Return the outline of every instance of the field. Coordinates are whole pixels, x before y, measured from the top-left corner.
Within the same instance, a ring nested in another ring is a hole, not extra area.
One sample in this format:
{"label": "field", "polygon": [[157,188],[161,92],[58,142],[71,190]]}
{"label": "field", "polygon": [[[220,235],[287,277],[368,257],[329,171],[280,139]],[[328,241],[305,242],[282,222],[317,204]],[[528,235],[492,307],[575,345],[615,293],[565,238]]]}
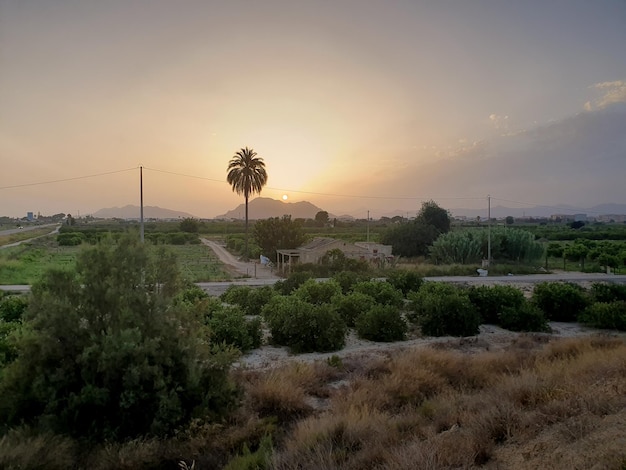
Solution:
{"label": "field", "polygon": [[[72,267],[80,250],[80,246],[59,246],[53,237],[45,237],[21,245],[0,250],[0,284],[7,285],[31,284],[40,278],[43,272],[51,268],[58,268],[62,269]],[[166,247],[176,253],[180,265],[183,277],[191,282],[204,282],[228,280],[232,278],[215,256],[211,249],[202,245],[169,245]]]}

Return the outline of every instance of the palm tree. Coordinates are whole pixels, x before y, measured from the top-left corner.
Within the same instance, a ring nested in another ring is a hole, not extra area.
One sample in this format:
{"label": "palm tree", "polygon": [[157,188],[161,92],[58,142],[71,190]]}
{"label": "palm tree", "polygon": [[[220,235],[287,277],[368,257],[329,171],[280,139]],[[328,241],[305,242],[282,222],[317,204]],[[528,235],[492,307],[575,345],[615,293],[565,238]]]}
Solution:
{"label": "palm tree", "polygon": [[238,194],[243,194],[245,199],[245,241],[244,258],[248,259],[248,208],[249,196],[256,193],[260,194],[263,186],[267,183],[268,177],[263,159],[257,156],[256,152],[246,147],[238,150],[228,164],[227,182],[231,184],[233,190]]}

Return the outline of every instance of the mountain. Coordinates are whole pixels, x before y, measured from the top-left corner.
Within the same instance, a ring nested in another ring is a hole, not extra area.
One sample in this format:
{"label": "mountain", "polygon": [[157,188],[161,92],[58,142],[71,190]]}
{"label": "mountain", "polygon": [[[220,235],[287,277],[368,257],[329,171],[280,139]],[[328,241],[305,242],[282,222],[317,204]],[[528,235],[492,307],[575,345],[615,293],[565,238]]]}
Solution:
{"label": "mountain", "polygon": [[[314,219],[316,214],[323,210],[309,202],[305,201],[293,203],[276,200],[271,198],[257,197],[249,202],[249,220],[265,219],[275,217],[281,217],[284,215],[290,215],[292,219],[300,218],[307,219]],[[245,219],[245,204],[240,204],[236,208],[214,218],[217,219]]]}
{"label": "mountain", "polygon": [[[121,207],[103,208],[92,214],[92,217],[109,219],[110,218],[133,219],[140,219],[140,206],[128,205],[127,206]],[[144,206],[144,219],[169,219],[190,218],[194,218],[194,216],[186,212],[178,211],[152,206]]]}

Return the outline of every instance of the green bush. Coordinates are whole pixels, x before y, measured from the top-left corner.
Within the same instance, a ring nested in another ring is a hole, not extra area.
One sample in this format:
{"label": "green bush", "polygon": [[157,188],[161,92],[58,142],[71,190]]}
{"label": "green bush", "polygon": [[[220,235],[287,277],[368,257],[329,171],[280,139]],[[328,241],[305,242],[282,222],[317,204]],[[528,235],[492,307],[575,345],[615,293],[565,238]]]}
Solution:
{"label": "green bush", "polygon": [[145,435],[168,436],[195,417],[203,415],[208,419],[223,417],[235,403],[235,389],[227,375],[234,357],[231,351],[215,347],[208,342],[206,327],[181,304],[174,306],[173,299],[179,292],[179,275],[175,258],[163,250],[152,255],[135,237],[123,236],[116,245],[110,242],[82,250],[72,271],[50,270],[32,287],[29,307],[23,318],[24,334],[19,335],[16,345],[19,356],[5,367],[0,378],[0,421],[9,426],[25,424],[46,431],[73,436],[86,441],[123,440]]}
{"label": "green bush", "polygon": [[85,235],[80,232],[71,232],[67,233],[59,233],[57,236],[57,241],[60,246],[76,246],[81,244],[85,239]]}
{"label": "green bush", "polygon": [[305,282],[293,292],[295,296],[306,302],[319,305],[331,302],[332,297],[341,293],[341,286],[336,282],[331,280],[319,282],[313,279],[310,279]]}
{"label": "green bush", "polygon": [[590,292],[591,298],[596,302],[603,302],[608,303],[616,301],[626,301],[626,285],[622,284],[608,283],[594,282],[591,287]]}
{"label": "green bush", "polygon": [[406,321],[397,307],[390,305],[375,305],[370,309],[357,317],[355,323],[357,334],[362,338],[374,341],[390,342],[404,340],[408,329]]}
{"label": "green bush", "polygon": [[231,305],[236,305],[244,309],[247,307],[248,301],[249,296],[253,289],[248,286],[240,286],[232,284],[228,287],[226,291],[219,296],[222,301]]}
{"label": "green bush", "polygon": [[416,292],[410,292],[409,297],[412,304],[412,314],[408,316],[419,325],[424,335],[435,336],[449,335],[454,336],[470,336],[478,333],[481,322],[481,317],[465,291],[447,284],[445,283],[426,283]]}
{"label": "green bush", "polygon": [[0,379],[1,381],[2,370],[5,365],[17,358],[18,352],[15,346],[15,342],[16,338],[13,336],[20,331],[21,326],[22,326],[20,322],[6,322],[0,319]]}
{"label": "green bush", "polygon": [[28,300],[26,296],[18,295],[10,295],[3,297],[0,301],[0,321],[11,322],[20,321],[24,312],[28,305]]}
{"label": "green bush", "polygon": [[615,301],[613,302],[597,302],[587,307],[580,316],[580,321],[593,327],[607,329],[614,329],[626,331],[626,301]]}
{"label": "green bush", "polygon": [[354,271],[341,271],[334,274],[331,279],[339,283],[341,287],[343,293],[346,294],[351,291],[354,285],[359,282],[365,281],[370,279],[368,275],[362,273],[358,273]]}
{"label": "green bush", "polygon": [[244,311],[247,315],[260,315],[263,307],[271,300],[271,298],[278,294],[272,286],[263,286],[258,288],[253,289],[248,295],[247,301],[245,306]]}
{"label": "green bush", "polygon": [[353,292],[359,292],[373,297],[377,303],[384,305],[390,305],[398,307],[402,306],[404,302],[404,297],[401,291],[397,289],[389,283],[382,281],[370,280],[372,281],[365,281],[357,283],[353,287]]}
{"label": "green bush", "polygon": [[340,315],[329,304],[317,305],[306,302],[294,296],[282,297],[273,297],[263,309],[263,315],[266,320],[275,343],[291,347],[295,352],[330,351],[341,349],[345,343],[346,326]]}
{"label": "green bush", "polygon": [[389,283],[395,288],[401,291],[406,298],[408,292],[420,290],[419,289],[423,283],[423,279],[417,272],[399,269],[390,271],[387,275],[386,281]]}
{"label": "green bush", "polygon": [[356,318],[363,313],[368,311],[376,304],[376,300],[369,295],[359,292],[352,292],[345,295],[337,295],[333,297],[332,304],[335,309],[343,319],[347,326],[354,327]]}
{"label": "green bush", "polygon": [[522,304],[518,306],[512,306],[510,305],[504,306],[499,316],[499,325],[504,328],[513,331],[536,332],[544,332],[549,331],[548,323],[542,311],[532,303],[524,300]]}
{"label": "green bush", "polygon": [[536,285],[533,291],[532,300],[544,313],[548,320],[566,322],[573,322],[577,320],[578,316],[586,307],[589,303],[588,297],[585,291],[582,287],[571,283],[549,282],[546,282]]}
{"label": "green bush", "polygon": [[214,312],[212,316],[208,319],[207,324],[210,329],[212,341],[218,344],[224,344],[232,346],[244,352],[254,348],[259,347],[261,337],[259,320],[251,322],[247,320],[241,308],[234,306],[229,306]]}
{"label": "green bush", "polygon": [[290,294],[307,280],[312,278],[313,274],[308,271],[299,271],[293,273],[283,280],[277,281],[274,285],[275,290],[276,290],[283,295],[288,295]]}
{"label": "green bush", "polygon": [[468,289],[468,297],[481,316],[482,323],[497,324],[500,322],[499,315],[505,308],[510,308],[514,310],[520,309],[525,305],[526,301],[521,290],[511,286],[493,285],[495,286],[473,286]]}

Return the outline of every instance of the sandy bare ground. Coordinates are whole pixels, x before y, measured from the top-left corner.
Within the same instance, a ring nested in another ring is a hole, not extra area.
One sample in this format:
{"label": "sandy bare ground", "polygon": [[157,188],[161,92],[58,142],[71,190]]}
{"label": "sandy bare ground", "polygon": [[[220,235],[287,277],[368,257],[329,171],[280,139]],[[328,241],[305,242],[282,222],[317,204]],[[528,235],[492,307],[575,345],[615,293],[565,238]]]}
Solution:
{"label": "sandy bare ground", "polygon": [[405,341],[388,343],[376,342],[360,339],[353,330],[349,331],[345,347],[339,351],[324,353],[291,354],[288,348],[265,345],[260,348],[253,350],[241,357],[235,366],[250,369],[268,369],[282,366],[290,362],[300,362],[309,363],[322,360],[326,360],[334,356],[344,359],[368,359],[388,357],[392,353],[410,349],[428,347],[439,347],[447,349],[453,349],[470,354],[486,351],[504,350],[516,340],[526,336],[539,337],[547,342],[552,339],[599,335],[619,336],[626,339],[626,332],[594,329],[577,323],[550,322],[551,333],[519,333],[509,331],[494,325],[481,325],[479,334],[471,337],[420,337],[416,335]]}
{"label": "sandy bare ground", "polygon": [[201,242],[212,249],[221,262],[225,264],[227,268],[234,277],[243,277],[255,279],[272,279],[276,280],[280,278],[274,272],[273,268],[263,265],[257,260],[246,262],[236,258],[228,251],[223,243],[204,238],[200,238]]}

